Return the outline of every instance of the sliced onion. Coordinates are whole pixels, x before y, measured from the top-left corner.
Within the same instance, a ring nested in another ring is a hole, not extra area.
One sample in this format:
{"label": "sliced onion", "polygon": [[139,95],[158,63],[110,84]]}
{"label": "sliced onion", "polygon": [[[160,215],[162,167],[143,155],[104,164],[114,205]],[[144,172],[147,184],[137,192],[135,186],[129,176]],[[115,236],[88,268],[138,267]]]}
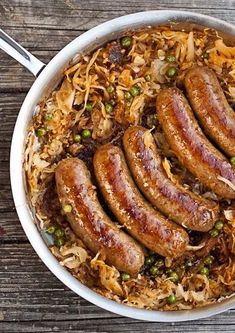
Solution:
{"label": "sliced onion", "polygon": [[165,63],[164,61],[159,59],[156,59],[152,62],[151,67],[153,79],[159,81],[157,82],[162,83],[166,82],[165,78],[160,72],[160,71],[162,67]]}
{"label": "sliced onion", "polygon": [[228,221],[232,221],[235,220],[235,210],[224,210],[224,212],[223,212],[225,217]]}
{"label": "sliced onion", "polygon": [[220,176],[217,177],[217,178],[222,181],[226,184],[234,191],[235,191],[235,186],[232,182],[225,178]]}

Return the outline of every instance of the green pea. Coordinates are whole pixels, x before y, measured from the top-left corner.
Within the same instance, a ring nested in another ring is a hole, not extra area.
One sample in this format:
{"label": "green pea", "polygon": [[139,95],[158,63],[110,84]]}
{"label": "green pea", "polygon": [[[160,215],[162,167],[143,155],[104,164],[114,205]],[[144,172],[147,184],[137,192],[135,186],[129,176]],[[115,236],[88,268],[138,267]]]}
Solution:
{"label": "green pea", "polygon": [[151,276],[155,276],[158,275],[159,272],[158,267],[154,266],[153,265],[150,269],[150,272]]}
{"label": "green pea", "polygon": [[80,143],[82,139],[81,135],[77,134],[75,135],[74,136],[74,140],[76,143]]}
{"label": "green pea", "polygon": [[132,96],[130,92],[125,92],[124,97],[126,101],[130,101],[132,98]]}
{"label": "green pea", "polygon": [[172,78],[176,76],[177,75],[177,71],[176,67],[169,67],[166,72],[166,75],[170,78]]}
{"label": "green pea", "polygon": [[72,211],[72,206],[69,204],[65,204],[67,205],[63,206],[63,212],[66,213],[71,213]]}
{"label": "green pea", "polygon": [[216,237],[219,235],[219,231],[215,229],[212,229],[210,232],[211,237],[215,238]]}
{"label": "green pea", "polygon": [[106,103],[105,105],[105,109],[106,113],[112,113],[113,109],[113,107],[110,103]]}
{"label": "green pea", "polygon": [[208,59],[209,57],[209,53],[207,52],[203,52],[201,56],[203,59]]}
{"label": "green pea", "polygon": [[48,227],[46,230],[47,233],[50,234],[54,234],[56,230],[56,227],[53,225],[49,226]]}
{"label": "green pea", "polygon": [[90,112],[93,110],[93,105],[91,103],[87,103],[85,109]]}
{"label": "green pea", "polygon": [[160,268],[161,267],[165,265],[163,264],[165,264],[163,259],[159,259],[155,262],[155,266]]}
{"label": "green pea", "polygon": [[223,229],[224,225],[223,221],[220,220],[216,221],[216,222],[214,226],[215,229],[219,231]]}
{"label": "green pea", "polygon": [[60,228],[57,229],[57,231],[56,229],[54,233],[55,237],[60,238],[62,238],[64,235],[64,230]]}
{"label": "green pea", "polygon": [[122,281],[128,281],[130,278],[130,274],[125,272],[123,272],[122,274],[121,272],[121,277]]}
{"label": "green pea", "polygon": [[148,266],[152,266],[155,261],[155,258],[156,260],[154,253],[153,255],[149,255],[149,256],[145,258],[145,265]]}
{"label": "green pea", "polygon": [[53,115],[49,113],[48,112],[45,116],[45,120],[48,121],[53,119]]}
{"label": "green pea", "polygon": [[107,92],[110,94],[114,92],[115,90],[114,86],[113,85],[109,85],[107,88]]}
{"label": "green pea", "polygon": [[168,56],[167,54],[166,60],[168,63],[172,63],[176,61],[176,59],[174,55],[169,54]]}
{"label": "green pea", "polygon": [[168,304],[172,304],[176,303],[177,299],[175,295],[176,294],[172,294],[167,297],[167,302]]}
{"label": "green pea", "polygon": [[132,38],[128,36],[123,37],[121,39],[121,43],[122,47],[127,48],[129,48],[131,46],[132,42]]}
{"label": "green pea", "polygon": [[206,267],[202,267],[200,271],[201,274],[207,276],[209,275],[209,269]]}
{"label": "green pea", "polygon": [[173,272],[169,274],[169,277],[171,281],[175,283],[178,282],[179,278],[177,273],[173,271]]}
{"label": "green pea", "polygon": [[145,77],[145,79],[148,83],[149,82],[152,80],[152,76],[149,74],[148,73]]}
{"label": "green pea", "polygon": [[46,129],[42,127],[43,128],[39,128],[37,131],[37,136],[40,137],[44,136],[46,133]]}
{"label": "green pea", "polygon": [[63,246],[65,242],[64,238],[59,238],[55,240],[55,243],[57,247],[59,247]]}
{"label": "green pea", "polygon": [[135,85],[131,87],[130,90],[130,94],[134,97],[140,94],[140,89],[138,85]]}
{"label": "green pea", "polygon": [[235,156],[234,156],[230,158],[230,163],[235,166]]}
{"label": "green pea", "polygon": [[208,266],[212,265],[214,258],[213,256],[207,256],[203,261],[206,266]]}
{"label": "green pea", "polygon": [[84,139],[90,138],[91,136],[91,130],[87,129],[82,130],[82,133],[81,134]]}

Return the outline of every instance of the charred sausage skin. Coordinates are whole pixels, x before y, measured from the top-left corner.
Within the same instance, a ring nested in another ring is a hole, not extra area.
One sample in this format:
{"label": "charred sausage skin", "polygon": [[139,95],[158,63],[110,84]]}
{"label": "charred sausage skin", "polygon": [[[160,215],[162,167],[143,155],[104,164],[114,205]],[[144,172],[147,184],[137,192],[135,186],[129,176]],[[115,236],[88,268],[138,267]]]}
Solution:
{"label": "charred sausage skin", "polygon": [[235,185],[235,171],[227,160],[208,140],[203,133],[196,120],[186,98],[180,90],[176,88],[166,88],[161,90],[157,97],[156,104],[157,112],[159,121],[165,133],[167,140],[177,157],[186,168],[205,185],[220,197],[228,199],[235,199],[235,192],[233,188]]}
{"label": "charred sausage skin", "polygon": [[100,146],[96,152],[93,160],[96,177],[103,195],[106,201],[120,223],[124,225],[130,234],[148,248],[164,256],[175,257],[179,256],[183,254],[188,243],[188,236],[185,230],[168,220],[155,210],[150,205],[142,196],[133,181],[124,158],[122,150],[118,147],[111,144]]}
{"label": "charred sausage skin", "polygon": [[163,213],[178,224],[190,229],[204,232],[210,230],[213,226],[218,214],[219,210],[218,206],[215,202],[204,199],[196,195],[177,183],[173,183],[168,177],[162,163],[162,160],[158,152],[152,135],[149,130],[140,126],[131,126],[125,132],[123,138],[123,144],[129,167],[137,184],[141,191],[151,203]]}
{"label": "charred sausage skin", "polygon": [[91,181],[90,173],[83,161],[75,158],[62,160],[58,165],[55,172],[57,191],[62,207],[68,204],[72,206],[72,211],[66,215],[69,222],[76,235],[81,238],[85,245],[95,254],[99,252],[105,257],[108,263],[115,266],[118,270],[127,272],[134,276],[140,269],[144,262],[144,254],[141,246],[133,239],[118,228],[109,218],[103,210],[97,198],[97,194],[94,186]]}
{"label": "charred sausage skin", "polygon": [[229,156],[235,156],[235,112],[230,106],[219,83],[215,73],[210,69],[206,67],[194,67],[187,72],[185,79],[185,86],[190,103],[201,125],[209,137]]}

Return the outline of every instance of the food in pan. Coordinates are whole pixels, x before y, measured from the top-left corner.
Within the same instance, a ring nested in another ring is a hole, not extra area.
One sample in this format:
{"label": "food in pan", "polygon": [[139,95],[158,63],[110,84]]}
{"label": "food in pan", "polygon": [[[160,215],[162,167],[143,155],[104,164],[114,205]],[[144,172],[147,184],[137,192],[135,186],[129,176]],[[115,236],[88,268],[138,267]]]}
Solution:
{"label": "food in pan", "polygon": [[185,86],[190,102],[201,125],[209,137],[229,156],[235,156],[235,115],[234,111],[227,101],[225,96],[214,71],[213,71],[207,67],[195,67],[189,70],[185,78]]}
{"label": "food in pan", "polygon": [[138,273],[143,265],[144,261],[144,253],[140,246],[135,241],[116,226],[116,224],[112,223],[107,215],[106,215],[97,199],[95,188],[90,179],[90,174],[84,162],[76,158],[70,158],[62,160],[56,169],[55,173],[57,193],[62,207],[72,207],[71,211],[67,211],[66,216],[72,228],[76,235],[81,238],[86,245],[90,249],[95,253],[102,251],[105,256],[107,262],[112,264],[118,269],[134,275]]}
{"label": "food in pan", "polygon": [[219,208],[215,201],[205,199],[195,194],[184,187],[168,176],[164,166],[164,162],[161,158],[154,142],[154,138],[148,129],[140,126],[130,126],[125,132],[123,138],[123,144],[130,169],[133,173],[133,177],[141,190],[153,205],[171,219],[182,226],[191,230],[202,231],[207,231],[211,229],[218,218]]}
{"label": "food in pan", "polygon": [[231,297],[235,291],[235,161],[234,138],[235,118],[234,114],[235,96],[235,48],[222,39],[216,31],[209,29],[186,32],[173,30],[169,25],[129,32],[117,39],[107,43],[90,54],[76,56],[65,72],[60,84],[37,107],[28,131],[24,163],[29,200],[35,215],[35,220],[52,253],[78,280],[103,296],[121,303],[140,308],[166,310],[190,309],[218,302],[227,297]]}
{"label": "food in pan", "polygon": [[183,165],[204,184],[215,193],[226,199],[235,199],[235,170],[233,167],[221,153],[210,142],[205,136],[201,130],[183,93],[177,88],[164,88],[157,97],[157,101],[156,105],[158,112],[158,118],[167,139],[171,147]]}
{"label": "food in pan", "polygon": [[173,258],[181,255],[185,252],[188,241],[188,236],[184,229],[171,222],[159,213],[148,204],[141,195],[135,185],[131,177],[125,162],[124,156],[120,148],[111,144],[106,144],[98,148],[94,157],[94,169],[97,181],[103,195],[108,205],[120,223],[124,225],[130,234],[149,249],[165,257],[169,257]]}

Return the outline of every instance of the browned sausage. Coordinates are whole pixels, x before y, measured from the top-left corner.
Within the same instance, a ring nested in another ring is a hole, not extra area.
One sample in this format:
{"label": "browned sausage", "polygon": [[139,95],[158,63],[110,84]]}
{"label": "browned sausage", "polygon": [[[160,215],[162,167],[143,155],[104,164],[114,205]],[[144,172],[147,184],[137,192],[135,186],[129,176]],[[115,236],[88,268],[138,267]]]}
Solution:
{"label": "browned sausage", "polygon": [[158,152],[152,135],[149,130],[139,126],[131,126],[125,132],[123,138],[123,143],[128,163],[134,179],[142,192],[152,204],[166,215],[177,223],[182,225],[190,229],[204,232],[211,229],[218,215],[218,206],[215,202],[207,200],[191,192],[180,185],[172,182],[168,177],[163,167],[161,158]]}
{"label": "browned sausage", "polygon": [[186,99],[180,90],[176,88],[165,88],[158,94],[156,104],[158,114],[158,118],[165,133],[167,139],[173,151],[184,166],[205,185],[210,189],[223,198],[231,199],[235,198],[235,171],[226,159],[207,139],[200,128]]}
{"label": "browned sausage", "polygon": [[215,74],[212,70],[206,67],[196,67],[189,70],[185,78],[185,85],[188,97],[194,111],[201,125],[209,137],[229,156],[235,156],[235,113],[228,103],[223,91]]}
{"label": "browned sausage", "polygon": [[92,252],[97,253],[99,252],[106,257],[108,263],[115,266],[118,270],[127,272],[133,275],[139,271],[144,262],[144,256],[142,248],[133,239],[118,228],[109,218],[103,210],[97,198],[95,188],[91,182],[89,171],[83,161],[74,158],[62,160],[58,165],[55,172],[57,192],[62,206],[67,205],[71,205],[72,209],[71,213],[67,213],[67,217],[70,224],[76,235],[81,238],[84,243]]}
{"label": "browned sausage", "polygon": [[94,170],[101,190],[106,201],[120,223],[124,224],[130,234],[137,239],[148,248],[164,256],[175,257],[179,256],[184,253],[188,240],[188,236],[185,230],[168,220],[155,210],[147,203],[138,190],[133,181],[130,174],[122,152],[120,148],[111,144],[99,147],[94,156]]}

